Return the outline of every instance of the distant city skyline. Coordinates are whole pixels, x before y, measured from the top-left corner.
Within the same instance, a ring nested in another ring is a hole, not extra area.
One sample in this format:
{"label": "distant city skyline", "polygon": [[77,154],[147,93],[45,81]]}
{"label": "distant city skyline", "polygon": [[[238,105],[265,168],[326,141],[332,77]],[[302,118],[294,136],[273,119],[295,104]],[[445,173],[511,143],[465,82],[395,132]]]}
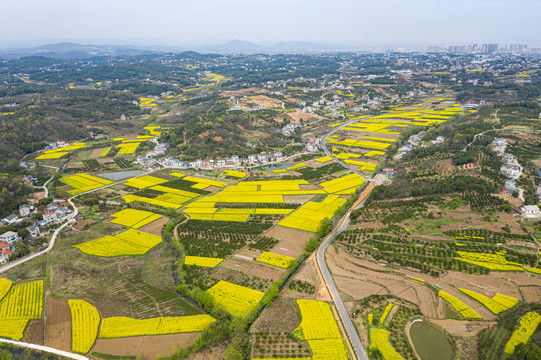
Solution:
{"label": "distant city skyline", "polygon": [[1,39],[0,46],[34,45],[68,40],[81,43],[96,43],[147,45],[176,45],[194,43],[223,43],[233,39],[238,39],[263,44],[285,41],[308,41],[327,44],[358,46],[427,46],[464,45],[476,43],[527,44],[531,47],[541,47],[541,24],[537,18],[541,10],[541,2],[534,0],[392,0],[381,1],[367,0],[336,0],[332,2],[319,0],[282,0],[264,1],[242,0],[203,0],[198,2],[182,0],[163,0],[157,3],[138,0],[95,0],[87,2],[68,0],[4,0],[2,6],[5,16],[0,24]]}

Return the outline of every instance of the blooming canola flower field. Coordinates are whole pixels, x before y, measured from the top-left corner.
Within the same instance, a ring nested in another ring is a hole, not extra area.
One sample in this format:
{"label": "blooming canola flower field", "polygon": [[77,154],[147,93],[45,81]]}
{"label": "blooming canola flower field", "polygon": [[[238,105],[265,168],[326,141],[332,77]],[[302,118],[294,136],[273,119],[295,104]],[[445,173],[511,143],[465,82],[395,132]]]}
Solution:
{"label": "blooming canola flower field", "polygon": [[125,317],[112,317],[103,319],[100,327],[99,338],[107,339],[112,338],[117,338],[152,335],[161,335],[185,333],[199,332],[204,330],[216,320],[209,315],[192,315],[194,316],[174,317],[164,317],[145,319],[136,319]]}
{"label": "blooming canola flower field", "polygon": [[98,311],[94,306],[83,300],[68,300],[68,302],[70,309],[72,321],[72,350],[75,352],[86,354],[93,345],[96,339],[101,318]]}
{"label": "blooming canola flower field", "polygon": [[18,340],[22,339],[24,332],[29,321],[35,319],[40,319],[42,316],[44,289],[43,281],[36,281],[12,286],[12,282],[7,279],[0,279],[0,336],[14,340]]}
{"label": "blooming canola flower field", "polygon": [[113,223],[137,229],[161,218],[161,215],[146,211],[142,210],[132,209],[124,209],[110,216],[116,219],[110,221]]}
{"label": "blooming canola flower field", "polygon": [[443,291],[438,291],[438,295],[445,300],[463,317],[467,319],[483,319],[479,314],[464,303],[452,295],[448,293]]}
{"label": "blooming canola flower field", "polygon": [[295,260],[294,258],[269,252],[264,252],[264,253],[260,255],[257,259],[257,261],[283,268],[287,268],[293,264]]}
{"label": "blooming canola flower field", "polygon": [[77,195],[82,193],[100,188],[114,183],[109,180],[104,179],[94,176],[82,173],[73,176],[60,178],[59,180],[65,184],[75,189],[67,191],[72,195]]}
{"label": "blooming canola flower field", "polygon": [[214,300],[218,304],[224,308],[230,314],[237,317],[244,317],[253,309],[254,309],[264,296],[264,293],[259,291],[231,283],[222,280],[206,291]]}
{"label": "blooming canola flower field", "polygon": [[529,340],[538,327],[541,322],[541,315],[536,312],[529,312],[521,317],[520,321],[519,328],[514,331],[506,345],[504,352],[510,355],[514,354],[516,347],[520,344],[526,344]]}
{"label": "blooming canola flower field", "polygon": [[378,349],[381,354],[385,360],[403,360],[403,358],[391,345],[389,341],[389,331],[386,329],[374,328],[370,328],[370,339],[371,343],[370,348],[373,349]]}
{"label": "blooming canola flower field", "polygon": [[313,355],[312,359],[330,359],[347,360],[349,356],[336,321],[329,305],[324,302],[312,300],[296,300],[301,316],[301,323],[293,332],[294,336],[300,340],[307,340]]}
{"label": "blooming canola flower field", "polygon": [[108,235],[98,239],[82,243],[74,246],[86,254],[91,255],[105,257],[111,257],[133,255],[142,255],[149,251],[152,248],[162,242],[161,236],[145,233],[134,229],[130,229],[113,236]]}
{"label": "blooming canola flower field", "polygon": [[514,306],[520,302],[516,298],[509,296],[497,293],[494,297],[490,298],[476,292],[469,290],[460,288],[459,290],[465,294],[478,301],[486,307],[493,313],[497,315],[498,314],[509,309]]}
{"label": "blooming canola flower field", "polygon": [[308,201],[298,209],[278,223],[278,225],[291,228],[313,232],[317,232],[321,222],[325,217],[331,219],[334,215],[336,211],[346,203],[346,199],[342,199],[337,195],[328,195],[323,201],[319,202]]}
{"label": "blooming canola flower field", "polygon": [[184,260],[184,264],[187,265],[191,265],[203,267],[209,267],[211,268],[216,266],[224,260],[220,258],[203,257],[197,256],[186,256]]}

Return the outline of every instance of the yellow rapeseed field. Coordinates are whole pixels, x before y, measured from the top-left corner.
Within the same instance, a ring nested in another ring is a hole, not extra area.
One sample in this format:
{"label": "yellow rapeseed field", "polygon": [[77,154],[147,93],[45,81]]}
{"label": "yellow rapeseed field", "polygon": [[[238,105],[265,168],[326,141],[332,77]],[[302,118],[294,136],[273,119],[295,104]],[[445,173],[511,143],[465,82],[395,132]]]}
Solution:
{"label": "yellow rapeseed field", "polygon": [[36,160],[41,160],[58,159],[68,154],[68,152],[56,152],[52,153],[48,153],[40,155],[37,158],[36,156]]}
{"label": "yellow rapeseed field", "polygon": [[11,290],[8,293],[0,302],[0,319],[38,319],[42,317],[43,299],[43,281],[40,280],[24,284],[12,286]]}
{"label": "yellow rapeseed field", "polygon": [[336,338],[341,338],[340,332],[337,324],[329,305],[325,302],[312,300],[304,300],[298,299],[296,302],[299,308],[301,316],[301,323],[294,331],[295,336],[303,340],[331,339]]}
{"label": "yellow rapeseed field", "polygon": [[330,359],[336,359],[345,360],[349,358],[348,353],[337,324],[329,305],[324,302],[312,300],[300,300],[296,300],[301,316],[301,323],[293,332],[296,337],[302,340],[307,340],[313,354],[313,359],[323,360]]}
{"label": "yellow rapeseed field", "polygon": [[224,170],[224,174],[227,176],[229,176],[239,178],[245,178],[247,175],[247,173],[239,171],[229,170]]}
{"label": "yellow rapeseed field", "polygon": [[264,293],[259,291],[224,281],[220,281],[215,285],[206,291],[213,298],[215,302],[223,307],[230,314],[237,317],[245,317],[252,309],[256,307],[263,297]]}
{"label": "yellow rapeseed field", "polygon": [[150,175],[146,175],[138,178],[133,178],[128,180],[124,182],[125,185],[139,189],[142,189],[156,185],[167,182],[167,180],[156,177]]}
{"label": "yellow rapeseed field", "polygon": [[157,206],[167,208],[177,209],[181,207],[181,205],[179,204],[171,203],[154,198],[150,198],[134,195],[124,195],[122,198],[124,199],[126,203],[131,203],[137,201],[137,202],[146,203]]}
{"label": "yellow rapeseed field", "polygon": [[2,300],[7,294],[11,288],[13,283],[12,282],[11,280],[4,278],[0,278],[0,300]]}
{"label": "yellow rapeseed field", "polygon": [[497,294],[492,298],[487,297],[483,295],[473,291],[461,288],[459,288],[460,291],[474,299],[478,301],[490,310],[493,314],[498,314],[518,304],[518,299],[513,297],[501,294]]}
{"label": "yellow rapeseed field", "polygon": [[100,329],[99,338],[118,338],[140,336],[173,334],[199,332],[204,330],[216,320],[209,315],[193,315],[195,316],[173,317],[165,317],[145,319],[136,319],[125,317],[113,317],[103,319]]}
{"label": "yellow rapeseed field", "polygon": [[204,267],[214,267],[221,263],[224,260],[220,258],[203,257],[195,256],[186,256],[184,260],[184,264],[187,265],[192,265]]}
{"label": "yellow rapeseed field", "polygon": [[112,215],[115,219],[110,222],[137,229],[163,217],[161,215],[146,211],[134,209],[124,209]]}
{"label": "yellow rapeseed field", "polygon": [[295,261],[295,259],[294,258],[269,252],[265,252],[259,256],[257,260],[258,261],[279,267],[283,268],[287,268],[292,265]]}
{"label": "yellow rapeseed field", "polygon": [[537,328],[541,322],[541,316],[536,312],[529,312],[521,317],[519,327],[517,330],[515,330],[505,347],[505,353],[512,355],[515,351],[516,346],[520,344],[526,344]]}
{"label": "yellow rapeseed field", "polygon": [[381,354],[385,360],[403,360],[399,353],[392,347],[389,341],[389,331],[385,329],[375,328],[370,328],[370,343],[371,341],[370,349],[378,349]]}
{"label": "yellow rapeseed field", "polygon": [[28,319],[0,319],[0,337],[7,338],[17,341],[21,340],[23,337],[25,329],[29,321]]}
{"label": "yellow rapeseed field", "polygon": [[445,300],[463,317],[469,319],[483,319],[477,312],[472,309],[467,305],[452,295],[447,293],[443,291],[439,291],[438,295]]}
{"label": "yellow rapeseed field", "polygon": [[100,316],[98,311],[94,306],[83,300],[68,300],[72,319],[72,351],[84,354],[88,353],[95,341],[98,334],[98,330],[100,323]]}
{"label": "yellow rapeseed field", "polygon": [[133,229],[128,230],[113,236],[108,235],[98,239],[73,246],[79,249],[85,254],[104,257],[111,257],[131,255],[143,255],[162,241],[161,237],[151,234],[146,233]]}
{"label": "yellow rapeseed field", "polygon": [[338,197],[338,195],[329,195],[324,200],[319,203],[310,201],[307,202],[288,216],[279,222],[278,225],[291,228],[313,232],[317,232],[321,222],[325,217],[331,219],[339,208],[345,204],[346,200]]}
{"label": "yellow rapeseed field", "polygon": [[75,189],[67,191],[72,195],[77,195],[88,191],[97,189],[107,185],[113,184],[113,182],[109,180],[104,179],[94,176],[86,174],[78,174],[73,176],[61,178],[58,180],[70,186]]}

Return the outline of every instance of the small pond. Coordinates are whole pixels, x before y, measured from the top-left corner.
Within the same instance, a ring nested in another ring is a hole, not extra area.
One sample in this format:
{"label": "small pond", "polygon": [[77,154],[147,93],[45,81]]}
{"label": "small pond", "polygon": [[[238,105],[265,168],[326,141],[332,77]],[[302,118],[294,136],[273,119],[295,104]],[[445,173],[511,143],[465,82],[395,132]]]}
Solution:
{"label": "small pond", "polygon": [[97,175],[99,176],[106,179],[113,181],[118,181],[138,175],[144,172],[139,170],[138,170],[135,170],[131,171],[127,171],[115,172],[99,174]]}
{"label": "small pond", "polygon": [[[262,168],[262,170],[274,170],[285,169],[290,167],[294,165],[290,163],[282,163],[284,164],[273,165],[269,165]],[[257,171],[259,169],[253,169]]]}
{"label": "small pond", "polygon": [[422,360],[452,360],[454,356],[454,352],[453,347],[446,335],[437,329],[422,321],[416,321],[411,325],[410,334],[414,347],[417,353]]}

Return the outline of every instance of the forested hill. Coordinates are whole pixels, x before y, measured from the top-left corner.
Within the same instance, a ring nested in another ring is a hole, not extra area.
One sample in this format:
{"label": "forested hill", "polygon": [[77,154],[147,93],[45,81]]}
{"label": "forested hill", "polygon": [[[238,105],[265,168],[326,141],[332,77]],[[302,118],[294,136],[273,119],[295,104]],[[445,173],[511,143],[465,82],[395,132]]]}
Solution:
{"label": "forested hill", "polygon": [[[0,116],[0,172],[5,172],[17,170],[20,159],[26,154],[43,148],[51,141],[62,139],[69,141],[81,139],[88,136],[89,130],[85,125],[114,126],[116,121],[122,114],[131,115],[139,113],[139,108],[131,102],[137,98],[129,93],[114,91],[80,90],[58,90],[51,87],[39,87],[41,94],[31,93],[16,97],[17,106]],[[5,97],[1,102],[6,103],[14,100],[10,97]]]}

